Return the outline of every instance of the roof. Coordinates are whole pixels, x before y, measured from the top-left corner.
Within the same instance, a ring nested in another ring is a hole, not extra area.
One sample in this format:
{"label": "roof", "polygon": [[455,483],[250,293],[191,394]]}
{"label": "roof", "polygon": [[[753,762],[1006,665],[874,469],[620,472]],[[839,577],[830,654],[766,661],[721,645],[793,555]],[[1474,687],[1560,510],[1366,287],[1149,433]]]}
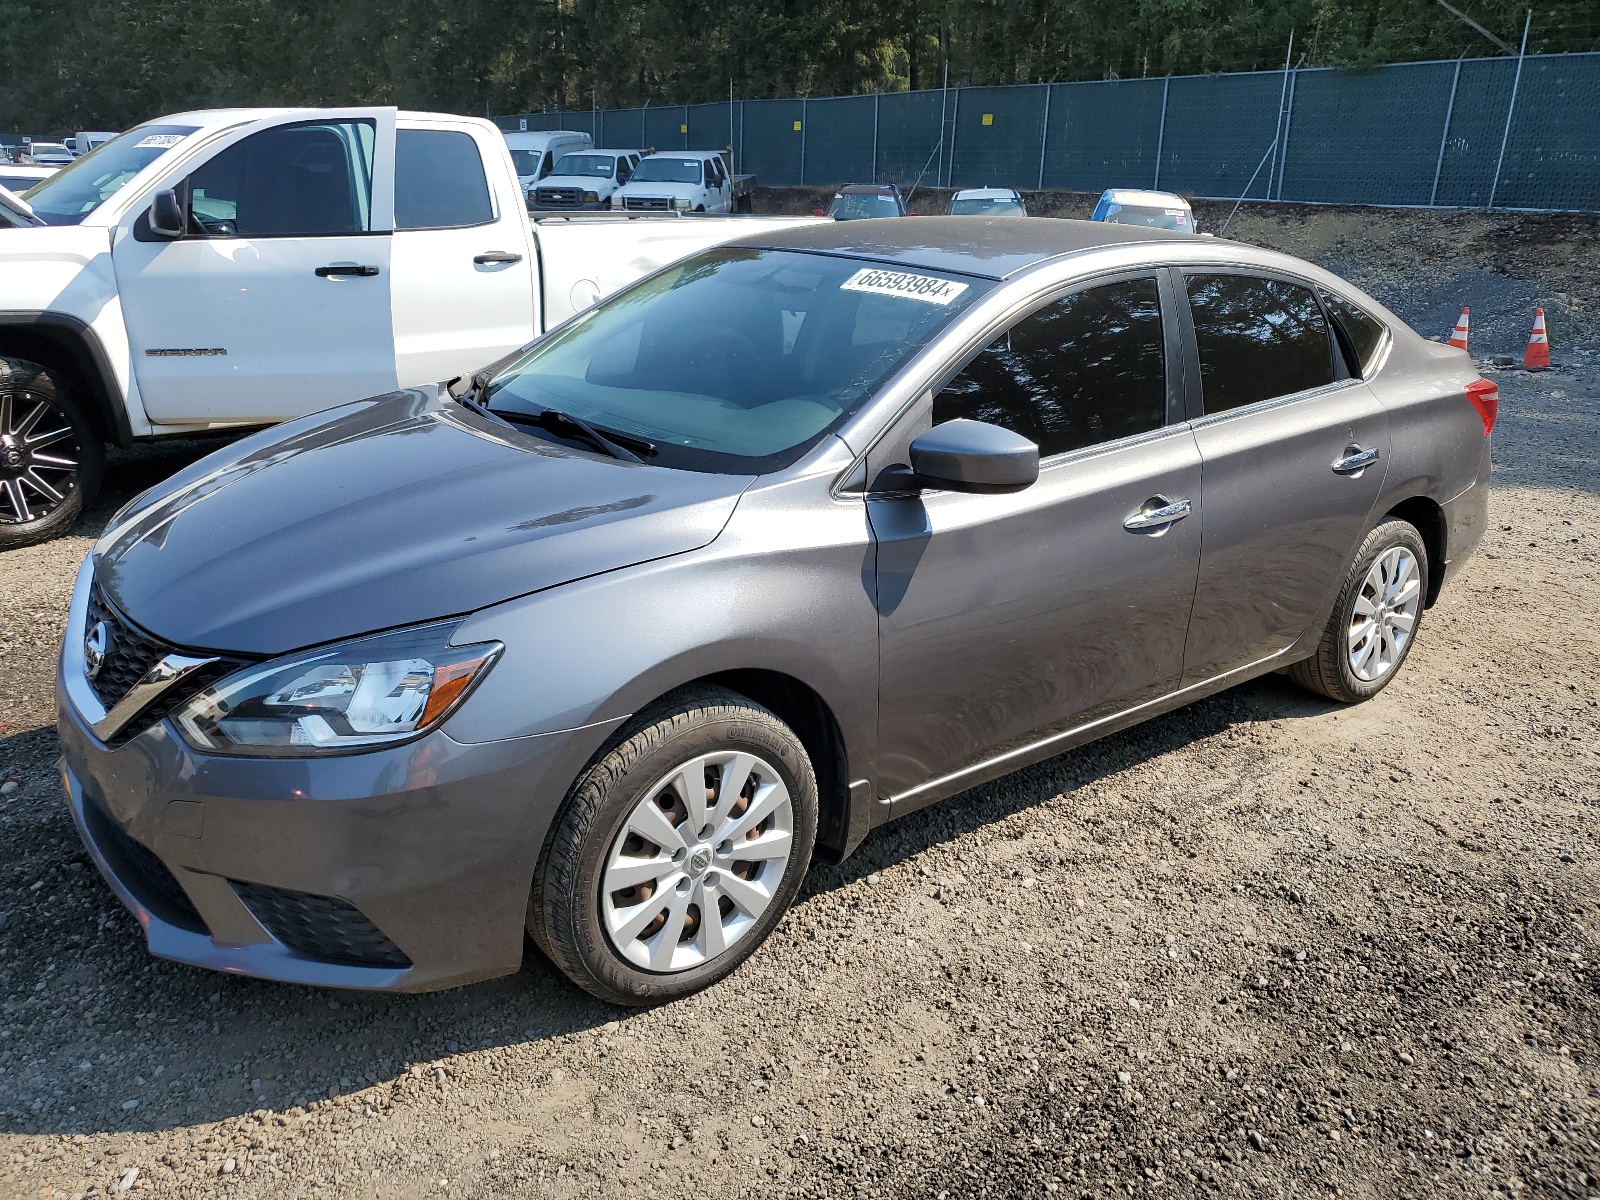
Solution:
{"label": "roof", "polygon": [[736,245],[822,252],[1001,280],[1052,258],[1109,246],[1174,241],[1190,247],[1197,239],[1189,233],[1110,223],[1069,220],[934,216],[899,220],[835,222],[802,225],[740,239]]}
{"label": "roof", "polygon": [[1137,189],[1114,189],[1106,189],[1105,196],[1117,203],[1161,207],[1177,207],[1190,208],[1189,202],[1174,193]]}
{"label": "roof", "polygon": [[837,189],[837,194],[865,194],[888,195],[892,196],[898,194],[898,187],[893,184],[844,184]]}
{"label": "roof", "polygon": [[960,190],[955,193],[952,199],[1019,199],[1020,195],[1015,189],[1005,188],[973,188]]}

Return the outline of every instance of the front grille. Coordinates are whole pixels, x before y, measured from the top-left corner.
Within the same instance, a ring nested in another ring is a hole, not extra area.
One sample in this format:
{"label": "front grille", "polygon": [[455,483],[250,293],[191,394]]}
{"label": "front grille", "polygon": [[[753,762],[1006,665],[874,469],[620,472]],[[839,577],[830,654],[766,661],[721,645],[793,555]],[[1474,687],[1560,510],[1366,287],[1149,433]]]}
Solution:
{"label": "front grille", "polygon": [[629,196],[624,199],[624,209],[631,211],[657,211],[670,210],[672,205],[669,197]]}
{"label": "front grille", "polygon": [[349,902],[336,898],[310,894],[258,884],[230,880],[231,886],[258,920],[282,944],[306,958],[336,964],[373,967],[410,968],[411,960]]}
{"label": "front grille", "polygon": [[582,201],[582,191],[574,187],[542,187],[536,190],[536,204],[541,207],[550,208],[578,208]]}
{"label": "front grille", "polygon": [[191,932],[209,936],[209,929],[173,874],[152,851],[123,830],[91,799],[85,798],[84,818],[92,838],[116,876],[143,906],[163,921]]}
{"label": "front grille", "polygon": [[90,631],[103,622],[108,632],[106,656],[100,670],[89,682],[97,696],[109,711],[142,679],[148,670],[174,649],[139,630],[121,617],[105,600],[97,583],[91,588],[85,628]]}
{"label": "front grille", "polygon": [[[86,629],[93,630],[98,623],[104,623],[107,629],[106,654],[100,670],[88,683],[109,712],[142,679],[148,670],[169,653],[182,652],[144,632],[121,616],[104,598],[97,582],[91,589],[86,618]],[[241,660],[220,659],[198,668],[168,688],[109,739],[108,744],[118,747],[165,718],[208,686],[244,664]]]}

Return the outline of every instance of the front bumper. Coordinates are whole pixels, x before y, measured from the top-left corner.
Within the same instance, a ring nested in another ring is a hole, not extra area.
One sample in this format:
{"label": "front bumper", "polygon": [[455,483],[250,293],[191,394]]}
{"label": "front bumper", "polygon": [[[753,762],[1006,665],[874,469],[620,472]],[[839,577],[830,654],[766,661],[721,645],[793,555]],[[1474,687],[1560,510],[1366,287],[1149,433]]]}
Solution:
{"label": "front bumper", "polygon": [[104,744],[72,702],[68,671],[81,670],[82,614],[90,568],[86,565],[73,605],[58,683],[62,775],[74,824],[98,869],[143,927],[150,952],[178,962],[275,980],[331,987],[419,991],[451,986],[518,971],[522,958],[526,909],[537,855],[567,787],[612,726],[482,743],[459,743],[442,730],[392,749],[321,759],[269,759],[197,754],[162,720],[119,747]]}

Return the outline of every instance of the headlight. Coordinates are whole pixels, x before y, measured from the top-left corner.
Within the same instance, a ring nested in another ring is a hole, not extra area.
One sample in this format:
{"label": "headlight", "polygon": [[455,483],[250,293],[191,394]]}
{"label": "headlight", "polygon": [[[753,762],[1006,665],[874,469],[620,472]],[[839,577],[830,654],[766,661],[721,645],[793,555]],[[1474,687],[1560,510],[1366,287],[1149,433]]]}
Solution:
{"label": "headlight", "polygon": [[672,203],[673,208],[680,210],[686,210],[690,208],[691,204],[689,199],[685,198],[673,198]]}
{"label": "headlight", "polygon": [[177,728],[192,747],[207,752],[288,757],[343,753],[408,740],[438,724],[455,708],[504,650],[499,641],[460,647],[447,645],[459,620],[369,637],[248,667],[207,688],[176,713]]}
{"label": "headlight", "polygon": [[583,192],[583,202],[588,203],[597,203],[599,199],[598,193],[591,191]]}

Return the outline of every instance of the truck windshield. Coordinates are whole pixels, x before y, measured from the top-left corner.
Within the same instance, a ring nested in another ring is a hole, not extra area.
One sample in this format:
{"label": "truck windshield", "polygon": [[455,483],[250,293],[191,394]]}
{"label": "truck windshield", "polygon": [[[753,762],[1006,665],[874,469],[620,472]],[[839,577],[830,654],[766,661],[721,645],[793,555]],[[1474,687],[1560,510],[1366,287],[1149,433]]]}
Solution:
{"label": "truck windshield", "polygon": [[538,175],[544,151],[511,149],[511,153],[516,171],[520,179]]}
{"label": "truck windshield", "polygon": [[606,433],[651,446],[645,461],[679,469],[746,474],[780,469],[794,462],[866,402],[891,375],[991,284],[978,279],[792,251],[718,247],[658,273],[604,302],[535,347],[489,382],[483,400],[489,410],[527,419],[551,409],[580,418]]}
{"label": "truck windshield", "polygon": [[632,176],[630,182],[663,182],[697,184],[701,182],[701,160],[673,158],[647,158],[642,160]]}
{"label": "truck windshield", "polygon": [[614,172],[614,160],[608,156],[589,154],[568,154],[561,157],[556,163],[552,174],[558,176],[578,176],[604,178],[611,178]]}
{"label": "truck windshield", "polygon": [[76,224],[120,189],[146,166],[196,131],[198,126],[146,125],[132,130],[104,143],[28,190],[24,196],[40,219],[51,226]]}

